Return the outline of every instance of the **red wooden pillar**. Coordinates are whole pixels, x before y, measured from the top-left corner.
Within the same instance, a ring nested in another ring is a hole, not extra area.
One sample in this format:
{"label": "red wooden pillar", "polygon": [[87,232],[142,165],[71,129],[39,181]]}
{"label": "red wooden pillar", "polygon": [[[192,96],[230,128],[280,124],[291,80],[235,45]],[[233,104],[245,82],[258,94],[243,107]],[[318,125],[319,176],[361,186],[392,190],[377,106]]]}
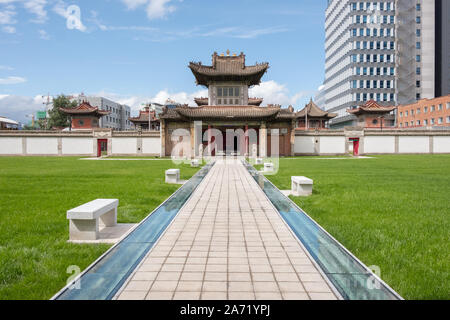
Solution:
{"label": "red wooden pillar", "polygon": [[245,156],[248,156],[249,154],[249,140],[248,125],[246,125],[245,128]]}
{"label": "red wooden pillar", "polygon": [[210,125],[208,125],[208,155],[211,156],[212,156],[212,145],[211,147],[212,141],[212,137],[211,132],[212,126]]}

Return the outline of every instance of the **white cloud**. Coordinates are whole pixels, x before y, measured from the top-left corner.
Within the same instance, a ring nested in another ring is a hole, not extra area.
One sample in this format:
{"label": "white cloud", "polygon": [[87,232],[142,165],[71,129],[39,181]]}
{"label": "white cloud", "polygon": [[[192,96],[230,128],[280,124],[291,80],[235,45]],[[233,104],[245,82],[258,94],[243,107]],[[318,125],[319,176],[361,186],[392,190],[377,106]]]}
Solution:
{"label": "white cloud", "polygon": [[44,30],[39,30],[38,33],[39,33],[40,39],[45,40],[50,40],[50,35]]}
{"label": "white cloud", "polygon": [[47,21],[48,19],[47,15],[47,11],[43,8],[47,5],[47,0],[26,0],[24,4],[25,9],[36,16],[36,18],[30,21],[37,23],[43,23]]}
{"label": "white cloud", "polygon": [[294,95],[290,95],[289,91],[285,85],[276,82],[272,80],[263,82],[258,86],[251,88],[249,92],[249,96],[252,97],[263,98],[264,100],[263,104],[279,104],[285,106],[291,105],[295,106],[299,101],[300,99],[305,97],[306,93],[302,92],[295,93]]}
{"label": "white cloud", "polygon": [[14,11],[14,7],[12,6],[7,6],[10,8],[5,8],[5,10],[4,11],[0,11],[0,24],[6,25],[10,24],[14,24],[18,22],[14,19],[15,14],[16,16],[16,11]]}
{"label": "white cloud", "polygon": [[[121,0],[126,6],[128,10],[134,10],[142,6],[146,5],[146,10],[147,16],[150,20],[157,19],[165,17],[176,10],[176,6],[172,4],[175,1],[171,0]],[[182,2],[182,0],[177,1]]]}
{"label": "white cloud", "polygon": [[18,22],[12,18],[17,14],[14,3],[22,3],[25,10],[34,15],[36,17],[30,21],[37,23],[45,23],[48,19],[47,12],[45,8],[47,5],[47,0],[0,0],[0,5],[7,5],[3,7],[4,11],[0,11],[0,24],[14,24]]}
{"label": "white cloud", "polygon": [[[163,104],[169,99],[170,99],[182,104],[187,104],[191,106],[195,106],[194,98],[203,97],[208,97],[208,90],[204,89],[189,93],[184,91],[178,92],[171,92],[168,88],[160,91],[153,96],[144,96],[122,95],[103,91],[91,94],[95,96],[101,96],[122,104],[130,106],[135,115],[142,108],[142,104],[152,102]],[[291,95],[286,86],[272,80],[270,81],[262,82],[260,86],[256,86],[250,89],[250,97],[264,98],[263,106],[269,104],[279,104],[285,107],[289,105],[297,106],[301,100],[306,98],[306,92],[298,92]]]}
{"label": "white cloud", "polygon": [[[137,115],[143,104],[153,102],[163,104],[170,99],[182,104],[195,105],[194,98],[199,97],[207,97],[209,92],[205,89],[192,92],[172,92],[167,89],[160,91],[153,96],[131,95],[124,95],[103,91],[90,94],[88,95],[104,97],[118,103],[130,106],[132,111],[132,115]],[[46,98],[39,95],[32,97],[19,96],[0,94],[0,108],[2,115],[18,121],[27,122],[26,115],[43,109],[43,103]],[[291,95],[285,85],[279,84],[274,81],[262,82],[260,86],[253,87],[250,91],[250,97],[264,98],[263,105],[272,104],[280,104],[284,106],[299,104],[299,100],[306,98],[306,93],[299,92],[295,94]]]}
{"label": "white cloud", "polygon": [[8,70],[9,71],[13,70],[13,68],[9,66],[0,65],[0,70]]}
{"label": "white cloud", "polygon": [[149,1],[147,0],[122,0],[122,2],[126,5],[129,10],[133,10],[142,5],[146,4]]}
{"label": "white cloud", "polygon": [[147,15],[149,19],[152,19],[163,18],[168,14],[174,12],[176,9],[176,7],[168,4],[172,1],[170,0],[150,0],[149,4],[147,8]]}
{"label": "white cloud", "polygon": [[11,26],[4,26],[2,29],[3,32],[7,33],[12,34],[16,33],[16,28]]}
{"label": "white cloud", "polygon": [[4,78],[0,78],[0,85],[7,85],[18,84],[23,83],[27,81],[26,79],[22,77],[10,76],[11,77]]}
{"label": "white cloud", "polygon": [[35,112],[43,109],[43,105],[32,97],[9,95],[1,95],[0,101],[0,105],[1,115],[11,119],[25,123],[29,122],[29,117],[28,119],[26,115],[35,114]]}
{"label": "white cloud", "polygon": [[91,94],[94,96],[101,96],[121,104],[129,105],[135,114],[142,108],[142,104],[153,102],[163,104],[169,99],[170,99],[182,104],[188,104],[192,106],[195,105],[194,98],[199,97],[208,97],[208,90],[200,90],[192,93],[182,92],[177,92],[173,93],[166,89],[159,91],[155,96],[138,96],[122,95],[114,93],[108,92],[103,91]]}

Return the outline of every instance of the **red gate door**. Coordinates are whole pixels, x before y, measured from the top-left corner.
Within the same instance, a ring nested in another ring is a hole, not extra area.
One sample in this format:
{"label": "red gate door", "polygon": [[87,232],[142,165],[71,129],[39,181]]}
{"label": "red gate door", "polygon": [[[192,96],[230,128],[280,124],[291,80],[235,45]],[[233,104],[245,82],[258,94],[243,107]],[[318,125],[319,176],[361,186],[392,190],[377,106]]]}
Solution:
{"label": "red gate door", "polygon": [[101,157],[103,153],[104,154],[107,154],[107,139],[98,139],[97,153],[97,157]]}
{"label": "red gate door", "polygon": [[353,155],[355,156],[359,156],[359,141],[360,143],[359,139],[353,139]]}

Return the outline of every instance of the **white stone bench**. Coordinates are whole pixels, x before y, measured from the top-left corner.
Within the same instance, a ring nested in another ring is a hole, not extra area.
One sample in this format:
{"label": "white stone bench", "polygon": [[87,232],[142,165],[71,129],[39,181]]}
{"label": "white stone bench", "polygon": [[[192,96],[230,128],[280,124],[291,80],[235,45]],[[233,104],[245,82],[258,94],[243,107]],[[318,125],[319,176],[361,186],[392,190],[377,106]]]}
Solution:
{"label": "white stone bench", "polygon": [[297,196],[308,196],[312,195],[313,187],[313,180],[303,176],[292,176],[291,179],[292,184],[291,185],[291,189],[292,195]]}
{"label": "white stone bench", "polygon": [[70,221],[70,240],[99,240],[99,231],[100,227],[113,227],[117,225],[117,210],[119,203],[119,199],[98,199],[67,211],[67,217]]}
{"label": "white stone bench", "polygon": [[165,172],[165,182],[169,184],[179,184],[180,180],[180,169],[170,169]]}
{"label": "white stone bench", "polygon": [[199,161],[198,159],[195,159],[191,160],[191,167],[194,167],[195,168],[199,167]]}
{"label": "white stone bench", "polygon": [[274,170],[274,164],[272,163],[264,163],[264,172],[273,172]]}

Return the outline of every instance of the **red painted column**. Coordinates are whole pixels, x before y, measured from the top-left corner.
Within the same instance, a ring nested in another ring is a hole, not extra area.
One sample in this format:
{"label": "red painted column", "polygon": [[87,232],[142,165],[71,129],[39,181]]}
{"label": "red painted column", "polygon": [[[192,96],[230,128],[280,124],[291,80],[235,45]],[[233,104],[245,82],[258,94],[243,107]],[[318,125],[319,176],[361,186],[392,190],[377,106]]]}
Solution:
{"label": "red painted column", "polygon": [[212,126],[210,125],[208,125],[208,155],[211,156],[212,156],[212,149],[211,145],[212,139],[211,132]]}
{"label": "red painted column", "polygon": [[247,124],[245,127],[245,155],[248,156],[249,154],[249,142],[248,129],[249,129]]}

